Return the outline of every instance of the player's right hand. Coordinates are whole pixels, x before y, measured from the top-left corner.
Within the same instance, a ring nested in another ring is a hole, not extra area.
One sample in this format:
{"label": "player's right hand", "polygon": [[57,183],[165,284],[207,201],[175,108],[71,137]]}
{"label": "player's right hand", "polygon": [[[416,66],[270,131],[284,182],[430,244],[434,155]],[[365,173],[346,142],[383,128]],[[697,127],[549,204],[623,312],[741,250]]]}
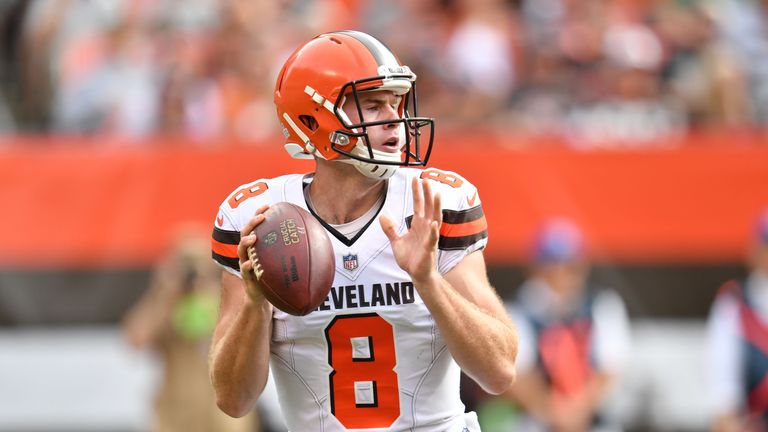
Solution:
{"label": "player's right hand", "polygon": [[269,205],[264,205],[257,209],[256,213],[240,231],[240,241],[238,247],[238,253],[241,275],[246,287],[246,293],[254,304],[260,304],[267,301],[262,293],[261,286],[253,270],[253,264],[248,253],[248,249],[256,244],[258,239],[254,232],[255,228],[265,220],[264,212],[269,208]]}

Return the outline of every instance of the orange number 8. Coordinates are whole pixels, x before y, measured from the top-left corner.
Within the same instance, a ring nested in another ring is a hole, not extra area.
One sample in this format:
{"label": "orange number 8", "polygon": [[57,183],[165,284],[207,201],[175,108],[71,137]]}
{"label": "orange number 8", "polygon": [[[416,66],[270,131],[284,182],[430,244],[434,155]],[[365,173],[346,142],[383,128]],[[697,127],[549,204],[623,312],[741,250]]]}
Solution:
{"label": "orange number 8", "polygon": [[250,198],[260,195],[268,189],[268,185],[264,182],[257,182],[256,184],[250,185],[239,190],[228,200],[230,207],[234,209],[236,208],[243,202]]}
{"label": "orange number 8", "polygon": [[437,181],[455,188],[459,188],[463,185],[464,181],[462,178],[454,174],[443,171],[436,169],[427,169],[422,172],[420,176],[421,179],[428,179]]}
{"label": "orange number 8", "polygon": [[396,361],[393,326],[376,313],[363,314],[343,315],[335,317],[325,329],[328,351],[329,363],[333,369],[329,376],[331,413],[348,429],[387,428],[393,424],[400,414],[398,379],[395,371]]}

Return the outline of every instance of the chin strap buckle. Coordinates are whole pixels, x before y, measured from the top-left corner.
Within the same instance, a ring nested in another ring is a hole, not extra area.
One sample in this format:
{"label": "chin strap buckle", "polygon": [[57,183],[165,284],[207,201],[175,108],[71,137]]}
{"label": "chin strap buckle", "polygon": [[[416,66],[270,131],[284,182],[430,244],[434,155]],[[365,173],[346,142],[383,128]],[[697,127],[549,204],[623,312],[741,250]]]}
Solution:
{"label": "chin strap buckle", "polygon": [[344,146],[348,145],[350,143],[349,136],[338,131],[333,131],[330,135],[329,139],[332,143]]}

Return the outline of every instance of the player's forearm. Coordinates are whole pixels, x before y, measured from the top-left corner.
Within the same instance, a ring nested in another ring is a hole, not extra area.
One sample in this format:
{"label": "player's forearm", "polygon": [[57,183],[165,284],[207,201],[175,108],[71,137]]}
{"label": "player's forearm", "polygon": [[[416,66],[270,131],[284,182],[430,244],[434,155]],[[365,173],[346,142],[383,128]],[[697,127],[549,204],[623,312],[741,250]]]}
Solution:
{"label": "player's forearm", "polygon": [[515,361],[518,344],[518,337],[514,327],[480,309],[462,296],[439,274],[434,274],[424,281],[414,282],[420,295],[430,311],[453,357],[465,373],[472,378],[486,391],[492,394],[500,394],[507,390],[515,380]]}
{"label": "player's forearm", "polygon": [[269,347],[271,332],[271,306],[266,301],[257,306],[247,301],[221,337],[216,342],[211,351],[210,374],[219,408],[227,414],[234,417],[241,417],[250,411],[266,385],[269,365]]}

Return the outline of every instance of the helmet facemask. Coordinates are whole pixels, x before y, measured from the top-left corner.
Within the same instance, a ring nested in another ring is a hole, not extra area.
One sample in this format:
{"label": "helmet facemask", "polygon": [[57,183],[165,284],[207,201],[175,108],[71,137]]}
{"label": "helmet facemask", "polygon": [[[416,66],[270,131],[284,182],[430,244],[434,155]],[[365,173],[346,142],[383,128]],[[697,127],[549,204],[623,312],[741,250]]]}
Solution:
{"label": "helmet facemask", "polygon": [[[333,132],[330,138],[332,149],[351,159],[340,159],[356,166],[360,172],[369,177],[378,179],[390,177],[398,166],[425,166],[430,156],[434,133],[434,122],[432,118],[418,117],[414,74],[398,74],[396,75],[384,75],[348,82],[341,89],[334,105],[333,112],[343,127]],[[402,98],[398,111],[399,116],[395,119],[372,121],[366,121],[361,105],[360,94],[365,92],[389,89]],[[394,153],[374,149],[368,134],[368,127],[382,127],[393,124],[398,125],[400,152]],[[360,121],[353,124],[342,108],[348,98],[354,98],[354,105]]]}

